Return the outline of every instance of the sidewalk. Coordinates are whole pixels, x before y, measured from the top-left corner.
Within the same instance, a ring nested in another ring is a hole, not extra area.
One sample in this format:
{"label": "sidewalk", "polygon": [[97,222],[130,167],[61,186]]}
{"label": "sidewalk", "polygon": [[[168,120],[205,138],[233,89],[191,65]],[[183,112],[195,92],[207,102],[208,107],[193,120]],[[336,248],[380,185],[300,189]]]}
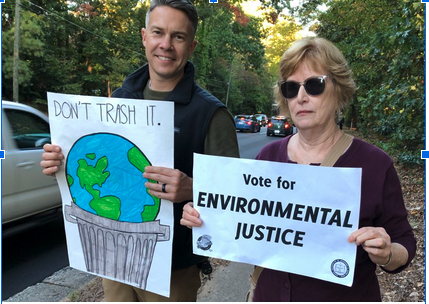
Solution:
{"label": "sidewalk", "polygon": [[201,291],[197,298],[197,302],[245,302],[245,297],[250,287],[249,277],[253,271],[253,265],[231,262],[226,266],[220,266],[213,272],[211,280],[205,282],[201,289]]}
{"label": "sidewalk", "polygon": [[[81,289],[95,281],[97,277],[69,267],[67,267],[58,271],[38,284],[28,287],[23,291],[11,297],[3,302],[57,302],[70,301],[69,297],[76,291]],[[210,280],[205,281],[197,298],[197,302],[244,302],[246,294],[249,288],[249,277],[253,269],[253,266],[241,263],[229,262],[228,265],[219,265],[213,272]]]}

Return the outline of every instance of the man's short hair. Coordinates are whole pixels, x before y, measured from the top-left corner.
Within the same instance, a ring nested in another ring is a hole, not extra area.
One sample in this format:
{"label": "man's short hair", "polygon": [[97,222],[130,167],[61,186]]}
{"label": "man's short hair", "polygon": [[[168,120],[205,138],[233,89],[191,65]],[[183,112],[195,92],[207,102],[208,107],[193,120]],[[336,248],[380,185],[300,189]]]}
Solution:
{"label": "man's short hair", "polygon": [[198,14],[194,5],[188,0],[152,0],[148,11],[146,15],[146,29],[148,25],[150,13],[157,7],[162,6],[167,6],[176,9],[180,10],[186,14],[193,27],[194,35],[195,36],[197,30],[198,22]]}

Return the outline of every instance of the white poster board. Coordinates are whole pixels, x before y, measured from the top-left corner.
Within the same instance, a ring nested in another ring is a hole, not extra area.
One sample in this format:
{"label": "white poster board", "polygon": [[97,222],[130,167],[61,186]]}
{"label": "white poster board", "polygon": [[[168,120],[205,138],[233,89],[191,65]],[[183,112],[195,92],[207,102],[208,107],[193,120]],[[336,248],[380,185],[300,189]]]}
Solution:
{"label": "white poster board", "polygon": [[56,174],[62,197],[68,253],[71,267],[141,288],[168,297],[170,290],[171,265],[173,230],[173,206],[171,202],[159,199],[148,194],[144,184],[148,180],[143,177],[144,167],[151,165],[173,168],[174,118],[174,103],[170,102],[82,96],[48,93],[49,116],[52,139],[52,143],[60,146],[65,157],[62,165]]}
{"label": "white poster board", "polygon": [[203,223],[201,227],[193,229],[193,250],[196,254],[262,266],[268,268],[294,273],[348,286],[352,285],[354,276],[356,253],[356,245],[347,241],[348,236],[358,228],[361,190],[361,169],[324,167],[222,157],[194,154],[194,206],[199,212]]}

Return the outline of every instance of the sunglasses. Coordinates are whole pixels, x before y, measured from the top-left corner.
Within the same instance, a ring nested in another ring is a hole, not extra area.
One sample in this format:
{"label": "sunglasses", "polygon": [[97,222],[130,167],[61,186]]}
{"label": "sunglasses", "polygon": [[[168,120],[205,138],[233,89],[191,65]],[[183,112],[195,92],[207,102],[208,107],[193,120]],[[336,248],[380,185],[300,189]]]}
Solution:
{"label": "sunglasses", "polygon": [[330,77],[327,75],[322,75],[318,76],[308,77],[304,82],[288,81],[279,82],[278,84],[280,87],[281,92],[284,98],[290,99],[297,96],[301,86],[303,86],[308,95],[315,96],[322,94],[324,92],[326,84],[326,79]]}

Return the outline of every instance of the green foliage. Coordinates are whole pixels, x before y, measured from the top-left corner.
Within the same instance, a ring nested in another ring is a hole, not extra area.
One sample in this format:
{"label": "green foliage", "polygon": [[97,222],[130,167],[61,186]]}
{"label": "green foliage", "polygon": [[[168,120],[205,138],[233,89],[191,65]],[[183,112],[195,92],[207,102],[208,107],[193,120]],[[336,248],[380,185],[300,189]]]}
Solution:
{"label": "green foliage", "polygon": [[[119,3],[110,1],[92,1],[91,5],[82,1],[71,2],[46,0],[37,5],[32,3],[23,1],[21,7],[21,12],[19,64],[20,101],[26,103],[46,104],[46,95],[47,91],[74,94],[109,96],[122,82],[126,75],[145,63],[140,31],[144,24],[144,20],[147,8],[137,0]],[[3,38],[3,67],[2,98],[6,100],[12,100],[12,82],[14,23],[14,9],[15,3],[7,1],[4,5],[2,12]]]}
{"label": "green foliage", "polygon": [[[424,130],[425,98],[424,94],[425,48],[425,19],[424,4],[407,0],[302,0],[299,6],[291,7],[291,0],[263,0],[260,5],[266,8],[264,19],[247,16],[240,7],[242,0],[221,1],[216,6],[205,0],[195,0],[200,19],[196,37],[198,45],[191,59],[196,65],[196,81],[226,104],[233,114],[271,113],[272,88],[277,76],[277,65],[283,52],[298,37],[297,32],[302,28],[291,18],[282,16],[283,9],[287,8],[305,24],[312,23],[318,35],[334,42],[346,57],[355,77],[359,89],[346,113],[346,121],[360,128],[364,133],[380,135],[380,144],[388,153],[397,155],[401,160],[408,163],[419,163],[420,155],[414,151],[424,150]],[[46,105],[46,91],[87,95],[108,96],[119,87],[126,76],[146,62],[141,39],[141,30],[145,25],[145,17],[148,7],[148,1],[135,0],[119,1],[98,0],[90,1],[42,0],[35,3],[23,1],[21,7],[19,66],[20,102],[41,106]],[[2,6],[2,99],[12,101],[13,54],[15,1],[6,1]]]}
{"label": "green foliage", "polygon": [[266,80],[269,76],[266,70],[263,44],[262,19],[246,16],[238,5],[234,5],[230,2],[223,2],[216,6],[198,2],[197,7],[200,18],[200,22],[196,37],[198,44],[191,59],[195,63],[197,70],[196,76],[198,83],[226,104],[233,114],[245,113],[252,114],[259,110],[269,109],[272,100],[271,89]]}
{"label": "green foliage", "polygon": [[264,42],[266,49],[266,53],[267,67],[269,72],[273,79],[277,79],[278,75],[278,65],[285,50],[287,50],[292,43],[299,38],[298,33],[302,28],[301,26],[295,23],[291,17],[286,17],[286,18],[278,20],[278,22],[270,26],[267,30],[267,37]]}
{"label": "green foliage", "polygon": [[[35,4],[23,1],[21,6],[20,73],[20,102],[41,106],[46,105],[47,91],[95,96],[110,96],[113,91],[120,86],[126,76],[146,62],[141,39],[141,28],[145,27],[145,17],[149,2],[140,0],[112,1],[103,0],[87,1],[43,0]],[[196,65],[196,81],[223,101],[234,111],[247,110],[249,114],[268,107],[271,102],[271,89],[267,86],[264,53],[264,47],[261,42],[263,35],[260,29],[262,20],[245,15],[239,6],[241,1],[224,1],[215,6],[207,1],[199,0],[194,1],[200,16],[200,22],[197,34],[198,45],[191,59]],[[3,6],[2,16],[3,32],[3,99],[12,99],[12,85],[14,18],[14,2],[7,1]]]}
{"label": "green foliage", "polygon": [[[362,1],[344,0],[340,1],[328,0],[307,1],[297,11],[306,22],[317,16],[317,34],[334,42],[345,56],[353,72],[359,88],[356,98],[352,103],[354,111],[347,112],[346,120],[352,120],[363,132],[382,135],[383,143],[379,145],[390,154],[398,155],[405,163],[421,163],[419,150],[424,150],[425,95],[424,97],[425,45],[424,35],[425,25],[424,4],[407,0],[370,0]],[[328,10],[315,10],[319,4],[326,4]]]}
{"label": "green foliage", "polygon": [[[19,68],[19,75],[18,82],[24,93],[32,90],[32,80],[35,76],[36,72],[32,67],[32,65],[37,63],[43,55],[44,42],[42,40],[44,36],[40,20],[31,12],[23,12],[20,25],[21,38],[19,43],[20,55],[18,64]],[[12,100],[13,64],[13,55],[14,35],[15,27],[8,24],[3,28],[2,37],[2,80],[4,93],[11,93],[6,100]]]}

